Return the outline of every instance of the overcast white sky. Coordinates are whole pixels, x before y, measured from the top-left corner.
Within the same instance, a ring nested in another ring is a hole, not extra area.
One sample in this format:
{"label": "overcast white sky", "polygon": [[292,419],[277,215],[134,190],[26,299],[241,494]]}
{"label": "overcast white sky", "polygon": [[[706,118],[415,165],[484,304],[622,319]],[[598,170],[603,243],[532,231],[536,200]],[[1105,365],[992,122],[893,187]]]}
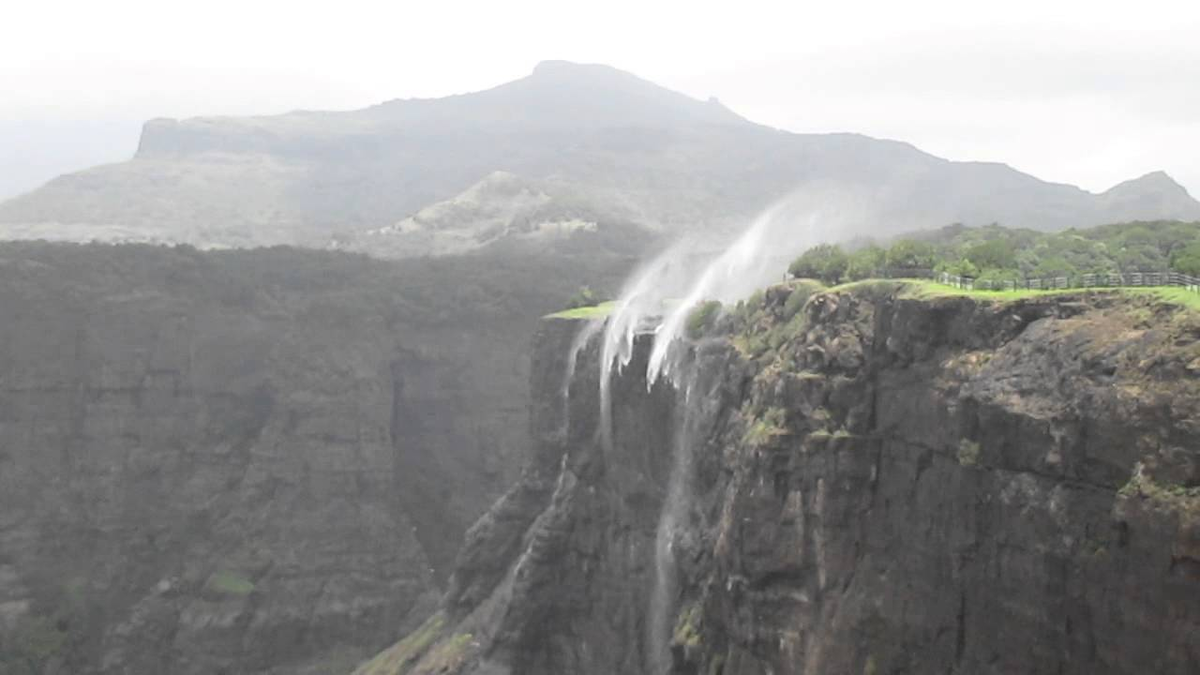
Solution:
{"label": "overcast white sky", "polygon": [[851,131],[906,141],[950,159],[1001,161],[1043,178],[1099,191],[1128,178],[1161,168],[1200,195],[1200,3],[1187,0],[1125,2],[920,0],[868,3],[842,0],[817,2],[603,0],[589,3],[547,0],[389,2],[276,0],[7,0],[0,29],[0,197],[29,188],[60,172],[132,155],[141,121],[158,116],[277,113],[297,108],[348,109],[400,97],[431,97],[482,89],[523,76],[541,59],[563,59],[614,65],[695,97],[714,96],[754,121],[800,132]]}

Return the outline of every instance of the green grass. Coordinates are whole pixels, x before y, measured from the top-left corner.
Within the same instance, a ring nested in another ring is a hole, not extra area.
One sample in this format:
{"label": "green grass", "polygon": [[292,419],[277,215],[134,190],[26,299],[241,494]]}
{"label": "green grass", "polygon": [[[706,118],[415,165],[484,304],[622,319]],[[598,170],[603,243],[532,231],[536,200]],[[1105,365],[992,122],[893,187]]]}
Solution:
{"label": "green grass", "polygon": [[424,654],[440,635],[446,623],[445,615],[439,612],[430,618],[415,631],[356,670],[354,675],[398,675],[404,672]]}
{"label": "green grass", "polygon": [[1167,507],[1195,516],[1200,515],[1200,487],[1189,487],[1177,484],[1162,484],[1145,475],[1139,461],[1129,480],[1117,493],[1123,497],[1142,497],[1151,499]]}
{"label": "green grass", "polygon": [[1180,287],[1154,287],[1152,288],[1128,288],[1123,290],[1131,293],[1152,295],[1166,302],[1183,306],[1193,310],[1200,310],[1200,294]]}
{"label": "green grass", "polygon": [[1029,298],[1087,292],[1116,292],[1134,295],[1149,295],[1165,302],[1200,311],[1200,294],[1180,287],[1169,286],[1157,287],[1112,287],[1033,290],[1022,289],[995,291],[991,290],[963,289],[929,280],[919,279],[870,279],[843,284],[829,289],[834,292],[873,287],[885,287],[892,284],[900,290],[903,298],[928,299],[960,296],[1002,302],[1014,301]]}
{"label": "green grass", "polygon": [[460,633],[454,635],[432,648],[429,652],[417,665],[420,672],[438,673],[451,672],[462,664],[469,655],[473,640],[473,635],[469,633]]}
{"label": "green grass", "polygon": [[699,604],[692,604],[679,613],[677,619],[673,639],[675,645],[687,647],[699,647],[703,641],[700,629],[700,624],[702,617],[702,611]]}
{"label": "green grass", "polygon": [[255,584],[248,579],[228,570],[215,573],[209,577],[206,586],[211,590],[222,594],[242,596],[250,594],[255,588]]}
{"label": "green grass", "polygon": [[995,291],[991,290],[965,289],[928,280],[913,280],[905,282],[904,296],[919,299],[956,296],[962,296],[999,301],[1013,301],[1028,298],[1057,295],[1079,291],[1083,289],[1060,289],[1038,290],[1020,289]]}
{"label": "green grass", "polygon": [[846,291],[867,288],[888,288],[886,287],[900,288],[912,283],[921,283],[925,280],[915,279],[865,279],[856,281],[842,283],[828,288],[829,291],[834,292]]}
{"label": "green grass", "polygon": [[778,407],[770,407],[762,415],[752,420],[743,437],[743,442],[748,445],[756,447],[768,444],[775,438],[787,434],[786,421],[786,411]]}
{"label": "green grass", "polygon": [[565,310],[547,315],[547,318],[574,319],[591,319],[607,317],[612,311],[615,306],[615,301],[608,301],[598,305],[585,307],[581,307]]}

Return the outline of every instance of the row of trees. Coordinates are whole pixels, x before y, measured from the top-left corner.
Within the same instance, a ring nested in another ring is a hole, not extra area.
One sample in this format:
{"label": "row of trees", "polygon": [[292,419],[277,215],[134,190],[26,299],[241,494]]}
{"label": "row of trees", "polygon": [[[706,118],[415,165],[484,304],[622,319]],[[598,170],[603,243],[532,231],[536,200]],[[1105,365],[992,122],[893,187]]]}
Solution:
{"label": "row of trees", "polygon": [[808,250],[790,265],[789,272],[793,277],[816,278],[830,284],[873,278],[902,275],[906,270],[943,272],[990,281],[1015,280],[1098,273],[1155,272],[1169,269],[1200,277],[1200,223],[1161,221],[1130,223],[1054,233],[1043,233],[1025,229],[1011,229],[996,225],[972,229],[957,225],[899,240],[886,247],[868,243],[846,248],[831,244],[821,244]]}
{"label": "row of trees", "polygon": [[834,244],[822,244],[810,249],[790,264],[789,272],[793,277],[818,279],[829,284],[879,277],[887,270],[906,269],[932,269],[938,260],[934,249],[928,243],[912,240],[901,240],[886,249],[874,244],[869,244],[848,252]]}

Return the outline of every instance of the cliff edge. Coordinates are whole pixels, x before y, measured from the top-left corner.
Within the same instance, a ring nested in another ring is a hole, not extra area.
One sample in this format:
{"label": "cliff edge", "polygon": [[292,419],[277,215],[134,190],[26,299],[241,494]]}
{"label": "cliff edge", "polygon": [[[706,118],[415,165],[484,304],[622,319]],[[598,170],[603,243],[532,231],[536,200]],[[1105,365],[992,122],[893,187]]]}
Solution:
{"label": "cliff edge", "polygon": [[536,439],[522,480],[471,529],[440,611],[424,628],[359,669],[359,673],[591,674],[672,672],[717,675],[852,673],[1194,673],[1200,662],[1200,381],[1200,319],[1192,311],[1145,296],[1120,293],[1065,294],[1006,302],[963,297],[919,298],[901,283],[871,283],[815,294],[806,285],[775,286],[717,320],[709,334],[684,345],[687,377],[677,386],[644,380],[651,335],[637,340],[632,361],[612,382],[612,444],[599,440],[598,341],[587,342],[568,378],[570,346],[586,323],[553,319],[544,323],[535,349],[532,429]]}

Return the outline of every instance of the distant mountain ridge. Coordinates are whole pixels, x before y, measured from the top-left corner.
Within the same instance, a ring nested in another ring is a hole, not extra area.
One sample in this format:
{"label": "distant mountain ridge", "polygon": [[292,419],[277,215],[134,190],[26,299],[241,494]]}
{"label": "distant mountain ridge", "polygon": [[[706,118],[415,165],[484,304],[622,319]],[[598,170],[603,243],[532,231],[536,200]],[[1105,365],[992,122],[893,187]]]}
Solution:
{"label": "distant mountain ridge", "polygon": [[355,112],[293,112],[265,117],[211,117],[147,122],[134,159],[63,176],[36,191],[0,204],[0,237],[175,241],[214,246],[289,244],[324,246],[330,239],[390,227],[438,201],[450,200],[496,171],[570,187],[593,203],[608,203],[649,229],[669,232],[732,228],[798,186],[822,183],[851,186],[879,200],[883,233],[961,222],[978,225],[992,222],[1047,230],[1140,218],[1200,219],[1200,204],[1164,173],[1151,174],[1096,195],[1072,186],[1048,183],[1003,165],[949,161],[925,153],[908,144],[851,134],[794,134],[748,121],[714,100],[699,101],[608,66],[549,61],[538,65],[529,76],[485,91],[436,99],[393,100]]}

